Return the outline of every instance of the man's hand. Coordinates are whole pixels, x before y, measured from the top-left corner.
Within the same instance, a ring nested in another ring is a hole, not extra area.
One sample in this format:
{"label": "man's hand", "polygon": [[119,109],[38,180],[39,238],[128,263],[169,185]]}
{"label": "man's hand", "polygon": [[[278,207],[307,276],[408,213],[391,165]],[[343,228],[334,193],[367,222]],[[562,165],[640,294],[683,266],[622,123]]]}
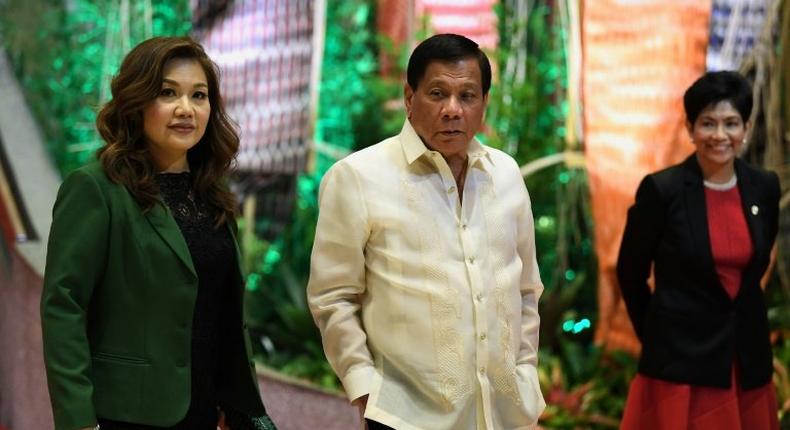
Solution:
{"label": "man's hand", "polygon": [[364,416],[367,404],[368,399],[369,395],[364,395],[352,401],[351,405],[359,407],[359,409],[362,426],[363,429],[367,429],[366,422]]}
{"label": "man's hand", "polygon": [[225,420],[226,420],[224,412],[221,408],[218,407],[218,415],[217,430],[228,430],[232,429],[226,424]]}

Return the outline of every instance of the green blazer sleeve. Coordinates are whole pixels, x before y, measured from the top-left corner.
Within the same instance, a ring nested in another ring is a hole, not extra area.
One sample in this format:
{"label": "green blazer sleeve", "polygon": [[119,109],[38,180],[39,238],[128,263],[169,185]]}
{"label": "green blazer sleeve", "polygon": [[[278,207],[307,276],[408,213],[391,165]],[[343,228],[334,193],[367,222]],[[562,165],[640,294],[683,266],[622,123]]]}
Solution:
{"label": "green blazer sleeve", "polygon": [[86,316],[93,290],[98,283],[106,265],[107,238],[111,213],[105,197],[95,179],[84,171],[76,171],[66,179],[60,188],[53,211],[53,220],[49,238],[43,291],[41,302],[41,314],[45,365],[56,430],[68,430],[94,426],[97,422],[92,400],[93,386],[90,377],[91,358],[86,329]]}

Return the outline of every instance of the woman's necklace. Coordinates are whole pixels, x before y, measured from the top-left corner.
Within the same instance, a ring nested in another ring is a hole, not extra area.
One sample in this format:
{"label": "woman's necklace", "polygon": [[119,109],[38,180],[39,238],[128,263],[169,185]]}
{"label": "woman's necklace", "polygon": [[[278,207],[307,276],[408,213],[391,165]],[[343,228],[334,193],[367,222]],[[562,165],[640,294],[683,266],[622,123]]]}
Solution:
{"label": "woman's necklace", "polygon": [[704,186],[710,189],[718,191],[726,191],[733,188],[737,185],[737,177],[734,173],[733,175],[727,182],[721,183],[717,183],[706,180],[703,180]]}

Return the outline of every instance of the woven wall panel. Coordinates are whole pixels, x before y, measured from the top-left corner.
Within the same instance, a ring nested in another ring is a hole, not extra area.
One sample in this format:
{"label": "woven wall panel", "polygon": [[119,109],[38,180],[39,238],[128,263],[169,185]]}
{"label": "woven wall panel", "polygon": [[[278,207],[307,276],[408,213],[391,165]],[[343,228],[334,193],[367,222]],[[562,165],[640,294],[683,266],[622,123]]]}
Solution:
{"label": "woven wall panel", "polygon": [[694,150],[688,139],[681,99],[684,91],[705,69],[710,0],[596,0],[584,2],[582,33],[585,62],[583,66],[584,129],[595,230],[595,248],[599,261],[599,320],[595,339],[610,347],[638,351],[638,345],[623,305],[616,282],[615,265],[627,209],[631,205],[638,182],[648,173],[680,161]]}
{"label": "woven wall panel", "polygon": [[[241,143],[237,168],[240,172],[270,174],[294,174],[304,170],[312,134],[310,96],[311,61],[313,56],[313,0],[246,0],[233,2],[218,17],[205,21],[210,22],[209,27],[196,29],[197,37],[222,70],[222,92],[228,112],[241,128]],[[200,8],[204,2],[193,2],[193,7]],[[195,16],[205,16],[201,10],[195,10]]]}
{"label": "woven wall panel", "polygon": [[710,21],[710,38],[707,56],[707,70],[738,70],[745,57],[751,52],[763,29],[765,22],[768,4],[773,0],[713,0]]}

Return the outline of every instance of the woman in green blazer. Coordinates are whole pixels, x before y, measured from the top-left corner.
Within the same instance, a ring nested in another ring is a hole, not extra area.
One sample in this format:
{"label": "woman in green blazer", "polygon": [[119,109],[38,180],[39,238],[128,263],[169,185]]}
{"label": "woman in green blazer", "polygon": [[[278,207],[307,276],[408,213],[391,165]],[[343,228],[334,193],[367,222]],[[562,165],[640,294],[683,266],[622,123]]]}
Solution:
{"label": "woman in green blazer", "polygon": [[242,312],[243,285],[234,222],[235,200],[223,181],[239,145],[238,135],[223,108],[216,67],[200,45],[188,38],[154,38],[141,43],[127,55],[112,83],[112,98],[97,116],[97,127],[106,144],[98,153],[98,161],[72,172],[62,184],[54,207],[41,307],[45,364],[56,429],[167,429],[214,430],[219,423],[230,429],[273,429],[260,399]]}

